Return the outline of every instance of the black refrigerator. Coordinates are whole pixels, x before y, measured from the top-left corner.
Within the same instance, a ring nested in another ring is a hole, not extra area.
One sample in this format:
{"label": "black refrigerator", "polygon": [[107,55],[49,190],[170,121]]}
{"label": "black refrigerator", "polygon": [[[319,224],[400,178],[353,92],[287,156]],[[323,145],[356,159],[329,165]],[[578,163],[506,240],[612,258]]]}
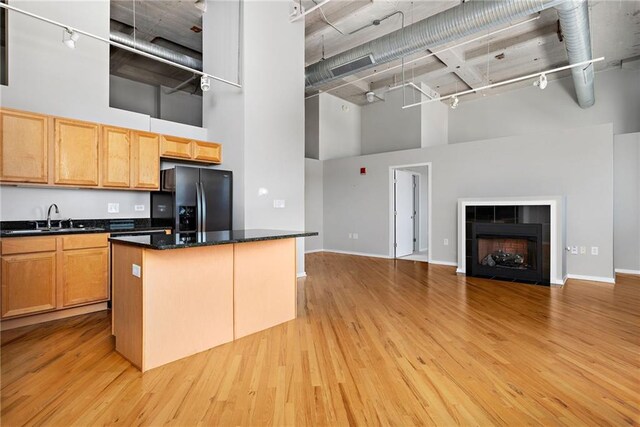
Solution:
{"label": "black refrigerator", "polygon": [[151,192],[151,217],[154,224],[172,226],[174,233],[219,231],[232,229],[232,171],[177,166],[171,169],[161,170],[160,192]]}

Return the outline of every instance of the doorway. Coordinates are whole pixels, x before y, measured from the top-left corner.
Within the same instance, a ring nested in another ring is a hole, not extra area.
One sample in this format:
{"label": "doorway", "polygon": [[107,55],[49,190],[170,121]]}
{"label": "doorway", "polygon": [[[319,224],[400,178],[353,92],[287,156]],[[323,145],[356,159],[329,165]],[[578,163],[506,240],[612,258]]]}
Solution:
{"label": "doorway", "polygon": [[431,170],[429,162],[424,164],[406,165],[390,167],[391,196],[390,201],[390,255],[394,258],[427,262],[430,261],[429,243],[431,234],[430,230],[431,180]]}

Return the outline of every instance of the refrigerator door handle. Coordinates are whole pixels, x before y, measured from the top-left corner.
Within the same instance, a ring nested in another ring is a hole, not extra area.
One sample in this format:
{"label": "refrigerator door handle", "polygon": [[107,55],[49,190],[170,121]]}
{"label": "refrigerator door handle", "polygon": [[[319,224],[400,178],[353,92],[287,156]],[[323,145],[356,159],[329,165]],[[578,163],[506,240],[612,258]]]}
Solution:
{"label": "refrigerator door handle", "polygon": [[200,191],[199,182],[195,182],[196,190],[196,231],[201,231],[202,224],[201,205],[201,195]]}
{"label": "refrigerator door handle", "polygon": [[201,200],[202,224],[201,231],[206,232],[207,217],[206,206],[206,196],[203,183],[201,182],[199,183],[200,187]]}

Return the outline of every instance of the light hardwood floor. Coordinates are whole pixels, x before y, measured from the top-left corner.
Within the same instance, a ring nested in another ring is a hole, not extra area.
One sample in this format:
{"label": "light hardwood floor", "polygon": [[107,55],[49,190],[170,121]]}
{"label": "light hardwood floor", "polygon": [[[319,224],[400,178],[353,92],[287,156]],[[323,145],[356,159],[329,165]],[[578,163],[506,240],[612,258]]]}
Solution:
{"label": "light hardwood floor", "polygon": [[298,319],[142,374],[115,352],[108,312],[96,313],[2,333],[2,425],[38,424],[55,425],[277,425],[512,425],[631,425],[640,423],[640,277],[619,275],[616,285],[571,280],[561,289],[478,279],[455,275],[453,268],[417,262],[383,260],[317,252],[307,257],[307,278],[299,282]]}

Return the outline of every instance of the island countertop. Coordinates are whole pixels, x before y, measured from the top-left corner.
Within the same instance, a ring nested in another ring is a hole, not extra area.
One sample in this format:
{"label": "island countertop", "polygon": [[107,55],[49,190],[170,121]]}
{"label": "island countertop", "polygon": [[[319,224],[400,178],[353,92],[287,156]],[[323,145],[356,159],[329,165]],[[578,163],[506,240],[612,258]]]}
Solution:
{"label": "island countertop", "polygon": [[154,235],[111,237],[109,241],[120,244],[130,245],[157,250],[177,249],[184,248],[261,241],[316,236],[318,232],[276,230],[260,229],[242,229],[238,230],[232,230],[208,232],[201,232],[181,233],[166,235],[162,234]]}

